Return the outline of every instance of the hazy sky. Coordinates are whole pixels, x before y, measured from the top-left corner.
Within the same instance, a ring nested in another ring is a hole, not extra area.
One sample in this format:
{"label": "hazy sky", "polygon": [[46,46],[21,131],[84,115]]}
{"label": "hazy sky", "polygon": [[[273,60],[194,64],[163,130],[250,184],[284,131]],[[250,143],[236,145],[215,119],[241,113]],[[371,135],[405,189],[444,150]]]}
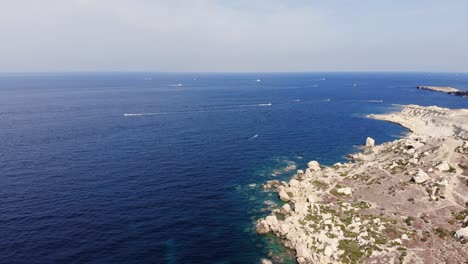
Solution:
{"label": "hazy sky", "polygon": [[329,0],[94,0],[0,0],[0,71],[239,71],[449,71],[468,72],[468,0]]}

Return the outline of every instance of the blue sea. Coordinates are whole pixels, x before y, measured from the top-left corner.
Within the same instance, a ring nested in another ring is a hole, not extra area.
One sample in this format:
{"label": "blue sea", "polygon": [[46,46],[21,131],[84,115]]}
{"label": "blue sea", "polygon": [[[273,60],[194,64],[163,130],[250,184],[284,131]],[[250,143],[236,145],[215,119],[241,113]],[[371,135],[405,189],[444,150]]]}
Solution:
{"label": "blue sea", "polygon": [[364,143],[367,136],[375,138],[378,143],[394,140],[408,132],[397,125],[365,118],[366,114],[396,111],[399,104],[436,105],[453,108],[468,108],[468,99],[434,92],[415,90],[416,85],[451,86],[468,89],[468,74],[443,73],[295,73],[289,74],[243,73],[182,73],[51,73],[21,74],[0,74],[0,263],[256,263],[270,253],[283,255],[288,261],[288,253],[272,236],[258,236],[253,229],[255,219],[267,215],[270,204],[279,202],[274,194],[262,192],[262,183],[272,179],[286,180],[312,159],[326,165],[346,161],[345,155]]}

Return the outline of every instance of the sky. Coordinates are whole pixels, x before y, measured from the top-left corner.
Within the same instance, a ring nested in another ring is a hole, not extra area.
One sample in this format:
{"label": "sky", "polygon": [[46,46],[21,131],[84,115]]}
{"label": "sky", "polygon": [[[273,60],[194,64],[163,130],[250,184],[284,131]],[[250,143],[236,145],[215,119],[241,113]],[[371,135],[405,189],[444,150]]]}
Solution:
{"label": "sky", "polygon": [[415,71],[438,72],[468,72],[468,0],[462,0],[224,0],[0,0],[0,72],[123,71],[186,72],[291,72],[336,71]]}

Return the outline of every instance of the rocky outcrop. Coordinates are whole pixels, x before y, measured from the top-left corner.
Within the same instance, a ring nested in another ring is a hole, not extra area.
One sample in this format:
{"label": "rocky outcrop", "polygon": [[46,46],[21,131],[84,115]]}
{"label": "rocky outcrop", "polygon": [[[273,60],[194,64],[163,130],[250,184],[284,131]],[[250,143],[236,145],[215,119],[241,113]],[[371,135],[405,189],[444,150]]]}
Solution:
{"label": "rocky outcrop", "polygon": [[425,182],[430,179],[430,178],[427,173],[426,174],[423,170],[419,169],[416,175],[412,177],[412,180],[416,183],[420,184]]}
{"label": "rocky outcrop", "polygon": [[316,161],[308,162],[306,171],[298,170],[296,175],[288,182],[270,181],[265,184],[264,191],[274,190],[285,203],[279,208],[273,209],[271,215],[256,221],[256,231],[261,234],[271,233],[282,239],[284,246],[295,252],[297,263],[393,263],[410,263],[414,262],[429,263],[440,263],[441,258],[447,263],[459,263],[468,259],[468,255],[464,243],[468,240],[467,227],[468,210],[464,209],[468,204],[468,183],[461,164],[456,170],[452,167],[468,160],[464,152],[468,145],[463,137],[468,121],[466,110],[452,110],[435,107],[406,106],[401,113],[372,117],[399,123],[410,128],[414,133],[404,138],[377,146],[372,138],[367,138],[362,152],[352,155],[359,162],[337,163],[331,167],[322,166]]}
{"label": "rocky outcrop", "polygon": [[427,90],[432,91],[441,92],[453,95],[461,96],[467,98],[468,98],[468,90],[461,90],[451,87],[432,86],[417,86],[417,89],[423,90]]}
{"label": "rocky outcrop", "polygon": [[462,228],[456,231],[455,234],[457,238],[463,240],[467,240],[468,242],[468,227],[463,227],[465,228]]}
{"label": "rocky outcrop", "polygon": [[368,148],[373,148],[375,145],[375,140],[373,138],[369,137],[367,137],[366,141],[366,145],[364,145]]}
{"label": "rocky outcrop", "polygon": [[443,160],[445,161],[440,162],[436,167],[436,169],[438,169],[440,171],[449,171],[450,169],[450,165],[446,162],[448,161]]}
{"label": "rocky outcrop", "polygon": [[320,171],[321,169],[320,164],[316,161],[310,161],[308,164],[308,169],[312,171]]}

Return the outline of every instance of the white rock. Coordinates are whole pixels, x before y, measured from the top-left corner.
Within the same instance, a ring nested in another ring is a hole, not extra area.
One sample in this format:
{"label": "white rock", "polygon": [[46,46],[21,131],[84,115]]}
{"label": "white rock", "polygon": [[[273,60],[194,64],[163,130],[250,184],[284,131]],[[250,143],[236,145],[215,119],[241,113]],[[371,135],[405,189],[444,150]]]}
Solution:
{"label": "white rock", "polygon": [[463,227],[465,228],[462,228],[457,231],[456,232],[456,237],[460,239],[463,238],[468,238],[468,227]]}
{"label": "white rock", "polygon": [[401,236],[401,240],[407,240],[410,238],[406,235],[408,234],[404,234]]}
{"label": "white rock", "polygon": [[423,171],[420,169],[416,175],[412,177],[412,179],[414,182],[419,184],[422,183],[426,182],[430,177]]}
{"label": "white rock", "polygon": [[256,228],[256,232],[259,234],[265,234],[269,232],[270,232],[270,228],[266,220],[264,219],[260,219],[257,221]]}
{"label": "white rock", "polygon": [[434,171],[432,167],[427,170],[429,173],[430,173]]}
{"label": "white rock", "polygon": [[446,162],[448,161],[442,161],[441,163],[436,166],[436,168],[440,171],[449,171],[450,169],[450,167],[448,163]]}
{"label": "white rock", "polygon": [[303,175],[304,173],[304,171],[302,170],[297,170],[297,174],[299,175]]}
{"label": "white rock", "polygon": [[317,161],[310,161],[308,164],[308,168],[312,171],[319,171],[321,170],[320,165]]}
{"label": "white rock", "polygon": [[413,164],[417,164],[418,163],[418,159],[416,158],[411,158],[409,161],[409,163]]}
{"label": "white rock", "polygon": [[349,187],[343,187],[345,188],[341,188],[337,189],[337,192],[341,194],[350,195],[352,194],[352,189]]}
{"label": "white rock", "polygon": [[280,213],[284,215],[288,214],[291,210],[291,208],[289,204],[285,204],[281,207],[280,212]]}
{"label": "white rock", "polygon": [[279,188],[279,192],[278,193],[281,200],[286,201],[290,201],[291,199],[287,193],[284,189],[285,188]]}
{"label": "white rock", "polygon": [[444,186],[448,186],[449,183],[447,179],[442,179],[444,180],[440,180],[438,183],[439,185]]}
{"label": "white rock", "polygon": [[325,256],[331,257],[333,254],[333,249],[332,247],[328,245],[328,246],[325,247],[324,252]]}
{"label": "white rock", "polygon": [[340,167],[344,165],[343,164],[338,162],[339,163],[336,163],[332,166],[336,167]]}
{"label": "white rock", "polygon": [[267,223],[272,231],[276,231],[279,230],[279,223],[275,215],[270,215],[265,218],[266,223]]}
{"label": "white rock", "polygon": [[375,145],[375,140],[373,138],[369,137],[367,137],[366,142],[366,147],[371,148],[373,148]]}
{"label": "white rock", "polygon": [[428,153],[427,151],[422,154],[425,156],[429,156],[429,151]]}

